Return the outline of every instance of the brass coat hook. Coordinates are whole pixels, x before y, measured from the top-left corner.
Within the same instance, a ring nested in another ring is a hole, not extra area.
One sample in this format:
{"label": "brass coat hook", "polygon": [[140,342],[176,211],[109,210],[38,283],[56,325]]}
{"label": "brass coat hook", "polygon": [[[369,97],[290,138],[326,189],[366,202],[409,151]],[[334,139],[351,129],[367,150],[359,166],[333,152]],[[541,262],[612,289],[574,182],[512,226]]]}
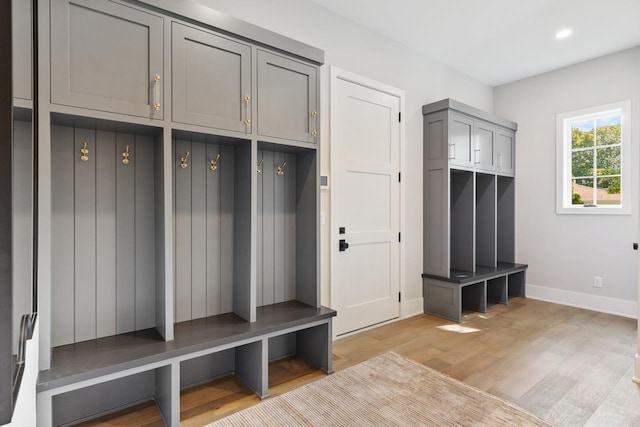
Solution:
{"label": "brass coat hook", "polygon": [[130,146],[128,145],[126,145],[124,150],[122,153],[122,164],[124,165],[128,165],[130,162],[130,158],[129,160],[130,155],[129,150],[130,150]]}
{"label": "brass coat hook", "polygon": [[210,160],[210,170],[213,171],[217,170],[218,165],[217,164],[218,160],[221,158],[221,154],[218,153],[215,159]]}
{"label": "brass coat hook", "polygon": [[261,173],[261,168],[264,162],[264,161],[265,160],[261,159],[256,168],[256,172],[259,173]]}
{"label": "brass coat hook", "polygon": [[277,166],[277,175],[279,176],[283,176],[284,174],[284,169],[287,163],[286,161],[281,165]]}
{"label": "brass coat hook", "polygon": [[181,161],[180,166],[183,170],[184,169],[188,167],[188,165],[187,161],[190,154],[190,153],[188,150],[183,158],[182,156],[180,160]]}
{"label": "brass coat hook", "polygon": [[88,156],[86,155],[90,152],[89,151],[87,147],[88,144],[87,141],[83,141],[82,145],[81,154],[80,160],[85,162],[88,161]]}

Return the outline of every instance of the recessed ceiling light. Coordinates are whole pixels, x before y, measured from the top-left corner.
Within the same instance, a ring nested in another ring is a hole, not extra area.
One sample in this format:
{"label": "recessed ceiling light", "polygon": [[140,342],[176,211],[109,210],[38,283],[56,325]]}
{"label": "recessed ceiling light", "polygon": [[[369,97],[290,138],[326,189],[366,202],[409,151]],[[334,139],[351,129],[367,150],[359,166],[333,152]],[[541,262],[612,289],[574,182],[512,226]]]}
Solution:
{"label": "recessed ceiling light", "polygon": [[558,39],[562,39],[568,37],[572,34],[572,30],[570,29],[563,29],[557,32],[555,37]]}

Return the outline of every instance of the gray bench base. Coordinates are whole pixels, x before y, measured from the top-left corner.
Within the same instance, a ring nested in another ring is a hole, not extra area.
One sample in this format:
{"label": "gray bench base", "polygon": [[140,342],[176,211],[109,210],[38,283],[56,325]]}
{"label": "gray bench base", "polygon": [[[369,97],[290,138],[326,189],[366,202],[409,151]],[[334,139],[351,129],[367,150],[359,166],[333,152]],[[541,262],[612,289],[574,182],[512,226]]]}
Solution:
{"label": "gray bench base", "polygon": [[525,287],[526,283],[526,273],[527,265],[519,264],[510,264],[500,263],[497,268],[479,267],[475,273],[452,272],[451,278],[445,278],[423,274],[423,284],[424,312],[458,322],[462,321],[462,309],[480,312],[487,312],[487,303],[492,302],[508,304],[508,296],[515,296],[526,297]]}

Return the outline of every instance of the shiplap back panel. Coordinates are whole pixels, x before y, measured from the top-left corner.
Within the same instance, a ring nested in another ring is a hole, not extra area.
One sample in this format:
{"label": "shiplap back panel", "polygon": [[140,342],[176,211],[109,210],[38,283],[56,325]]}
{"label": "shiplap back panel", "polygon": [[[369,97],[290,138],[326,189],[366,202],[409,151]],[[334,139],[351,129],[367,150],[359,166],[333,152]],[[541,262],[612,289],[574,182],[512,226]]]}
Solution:
{"label": "shiplap back panel", "polygon": [[[175,267],[175,321],[180,322],[234,311],[233,310],[234,261],[233,257],[234,239],[234,186],[235,152],[233,146],[189,140],[181,138],[174,140],[174,157]],[[210,161],[215,159],[219,155],[217,170],[210,170]],[[188,151],[187,168],[182,168],[180,159],[185,156]]]}
{"label": "shiplap back panel", "polygon": [[[264,149],[259,149],[258,154],[258,162],[262,161],[261,171],[258,175],[257,185],[258,189],[257,207],[258,211],[257,230],[257,307],[264,306],[296,299],[296,154]],[[282,176],[277,174],[277,167],[282,165],[286,162]]]}
{"label": "shiplap back panel", "polygon": [[[52,230],[52,335],[52,344],[56,346],[149,328],[155,326],[156,257],[155,217],[154,142],[152,137],[123,132],[56,126],[52,126]],[[130,148],[130,164],[122,165],[122,152],[127,144]],[[86,140],[89,152],[87,161],[81,161],[81,148]]]}

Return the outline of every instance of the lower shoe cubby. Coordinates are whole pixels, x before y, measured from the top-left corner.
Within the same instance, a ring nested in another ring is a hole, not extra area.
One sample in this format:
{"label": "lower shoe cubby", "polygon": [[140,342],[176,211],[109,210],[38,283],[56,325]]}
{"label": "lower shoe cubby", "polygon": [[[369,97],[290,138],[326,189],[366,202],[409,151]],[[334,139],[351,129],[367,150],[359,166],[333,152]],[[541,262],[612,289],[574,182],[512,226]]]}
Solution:
{"label": "lower shoe cubby", "polygon": [[501,276],[496,278],[487,280],[487,299],[489,302],[506,304],[508,303],[507,282],[507,276]]}
{"label": "lower shoe cubby", "polygon": [[135,406],[144,402],[153,401],[165,422],[170,426],[171,412],[171,395],[173,371],[171,365],[167,365],[123,377],[103,382],[55,395],[51,399],[52,424],[45,419],[38,418],[38,425],[66,426],[92,420],[97,421],[102,417]]}
{"label": "lower shoe cubby", "polygon": [[513,296],[526,297],[526,270],[507,275],[509,276],[507,277],[508,285],[508,295]]}

